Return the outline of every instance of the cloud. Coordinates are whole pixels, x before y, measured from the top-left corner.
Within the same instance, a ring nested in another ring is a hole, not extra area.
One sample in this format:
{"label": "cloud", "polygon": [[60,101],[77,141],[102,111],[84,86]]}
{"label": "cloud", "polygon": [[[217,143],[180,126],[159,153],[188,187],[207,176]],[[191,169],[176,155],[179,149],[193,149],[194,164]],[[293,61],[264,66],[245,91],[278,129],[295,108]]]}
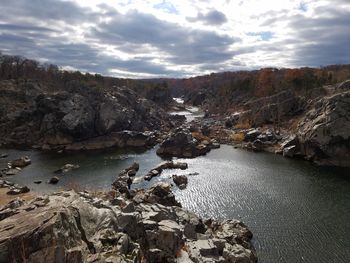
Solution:
{"label": "cloud", "polygon": [[109,44],[118,46],[123,51],[123,46],[136,45],[134,52],[138,52],[145,45],[149,45],[168,56],[168,61],[172,63],[185,64],[218,63],[232,58],[233,53],[229,51],[229,46],[240,39],[224,35],[220,35],[215,32],[201,29],[193,29],[181,26],[177,24],[161,20],[150,14],[146,14],[136,11],[132,11],[125,14],[117,14],[114,18],[107,22],[100,24],[90,32],[89,37],[100,39]]}
{"label": "cloud", "polygon": [[346,0],[284,0],[276,1],[272,0],[216,1],[190,0],[186,2],[171,0],[136,0],[120,1],[98,0],[1,0],[0,5],[0,51],[9,54],[23,55],[40,61],[53,63],[59,66],[121,77],[179,77],[221,71],[252,69],[264,66],[284,67],[293,66],[315,66],[339,63],[350,63],[350,2]]}
{"label": "cloud", "polygon": [[204,23],[204,24],[216,26],[214,25],[221,25],[227,22],[227,18],[225,14],[219,11],[215,10],[212,10],[204,14],[202,13],[197,13],[199,14],[195,17],[189,17],[186,19],[192,22],[196,22],[199,21]]}

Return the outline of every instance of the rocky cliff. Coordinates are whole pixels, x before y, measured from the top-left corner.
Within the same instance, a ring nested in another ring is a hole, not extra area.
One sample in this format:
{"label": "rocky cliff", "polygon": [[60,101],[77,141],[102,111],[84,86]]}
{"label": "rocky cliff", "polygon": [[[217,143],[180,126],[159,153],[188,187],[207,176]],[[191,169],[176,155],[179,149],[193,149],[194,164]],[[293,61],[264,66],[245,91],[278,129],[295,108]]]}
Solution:
{"label": "rocky cliff", "polygon": [[326,165],[345,166],[350,167],[350,90],[347,88],[343,90],[337,90],[335,94],[316,100],[313,107],[307,112],[304,118],[300,121],[298,129],[298,136],[301,154],[307,158],[321,165]]}
{"label": "rocky cliff", "polygon": [[[23,145],[30,146],[37,145],[38,147],[50,149],[55,148],[66,148],[73,149],[96,148],[115,145],[120,146],[126,145],[131,146],[135,144],[146,145],[150,143],[149,136],[153,134],[143,132],[158,131],[165,127],[171,127],[170,116],[153,102],[138,96],[135,91],[124,87],[116,87],[106,90],[84,86],[78,82],[72,82],[68,88],[52,91],[46,86],[39,82],[29,81],[18,83],[11,81],[1,81],[0,86],[0,144],[7,145]],[[133,132],[123,132],[127,130]],[[92,141],[92,144],[86,143]]]}

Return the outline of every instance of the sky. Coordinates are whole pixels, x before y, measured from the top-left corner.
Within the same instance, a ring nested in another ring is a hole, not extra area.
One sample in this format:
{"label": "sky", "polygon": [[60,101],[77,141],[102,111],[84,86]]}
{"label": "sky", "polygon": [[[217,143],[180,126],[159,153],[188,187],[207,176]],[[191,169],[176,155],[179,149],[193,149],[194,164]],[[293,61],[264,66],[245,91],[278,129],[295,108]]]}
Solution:
{"label": "sky", "polygon": [[53,63],[64,69],[95,73],[117,77],[144,78],[173,77],[187,77],[225,71],[248,70],[266,67],[282,67],[323,66],[331,64],[350,64],[350,0],[186,0],[29,0],[0,0],[0,51],[5,54],[20,55],[46,63]]}

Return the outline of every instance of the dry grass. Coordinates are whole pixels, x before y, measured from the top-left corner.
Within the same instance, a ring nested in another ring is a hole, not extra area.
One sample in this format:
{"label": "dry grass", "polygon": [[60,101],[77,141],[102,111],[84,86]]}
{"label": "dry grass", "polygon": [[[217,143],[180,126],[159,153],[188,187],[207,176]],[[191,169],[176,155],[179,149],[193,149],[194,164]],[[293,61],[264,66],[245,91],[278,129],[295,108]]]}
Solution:
{"label": "dry grass", "polygon": [[234,128],[239,129],[247,129],[251,128],[251,124],[248,122],[241,122],[243,123],[239,123],[235,125],[234,124]]}
{"label": "dry grass", "polygon": [[241,133],[236,133],[231,135],[230,138],[232,140],[236,142],[242,142],[245,138],[245,136],[243,132],[239,132]]}
{"label": "dry grass", "polygon": [[199,141],[203,141],[205,140],[210,141],[210,138],[204,135],[200,132],[192,132],[192,137]]}

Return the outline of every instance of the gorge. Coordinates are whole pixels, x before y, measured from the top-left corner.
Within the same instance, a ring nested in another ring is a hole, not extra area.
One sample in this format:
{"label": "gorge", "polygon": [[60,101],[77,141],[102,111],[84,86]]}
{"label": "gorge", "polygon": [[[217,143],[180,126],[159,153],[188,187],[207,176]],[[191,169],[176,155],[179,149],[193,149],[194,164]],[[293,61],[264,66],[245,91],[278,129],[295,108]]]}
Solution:
{"label": "gorge", "polygon": [[[342,79],[336,83],[324,83],[320,86],[297,89],[290,86],[261,95],[249,90],[236,90],[235,77],[231,80],[230,96],[218,95],[223,87],[216,77],[217,88],[200,85],[198,89],[185,84],[182,91],[176,87],[187,80],[143,80],[102,79],[98,76],[58,72],[50,81],[24,78],[0,80],[0,143],[1,193],[3,205],[0,209],[0,260],[38,262],[39,258],[56,262],[257,262],[345,262],[349,257],[349,213],[350,209],[349,150],[349,81]],[[44,243],[36,248],[29,245],[33,238],[40,241],[48,232],[53,246]],[[175,184],[174,175],[187,177],[185,185]],[[17,255],[12,249],[21,246],[25,243],[25,249]],[[37,212],[39,216],[35,222],[25,221]],[[128,167],[136,162],[137,166],[130,175]],[[67,242],[58,233],[73,236]],[[170,160],[179,163],[170,165],[161,163]],[[140,227],[135,237],[131,229]],[[62,74],[67,74],[68,79],[62,82]],[[149,217],[157,212],[157,220]],[[106,213],[106,222],[99,216]],[[43,221],[46,228],[37,228]],[[276,71],[274,75],[277,79],[281,71]],[[172,242],[162,244],[168,237]],[[183,97],[173,99],[172,94]],[[94,235],[93,228],[100,226]]]}

